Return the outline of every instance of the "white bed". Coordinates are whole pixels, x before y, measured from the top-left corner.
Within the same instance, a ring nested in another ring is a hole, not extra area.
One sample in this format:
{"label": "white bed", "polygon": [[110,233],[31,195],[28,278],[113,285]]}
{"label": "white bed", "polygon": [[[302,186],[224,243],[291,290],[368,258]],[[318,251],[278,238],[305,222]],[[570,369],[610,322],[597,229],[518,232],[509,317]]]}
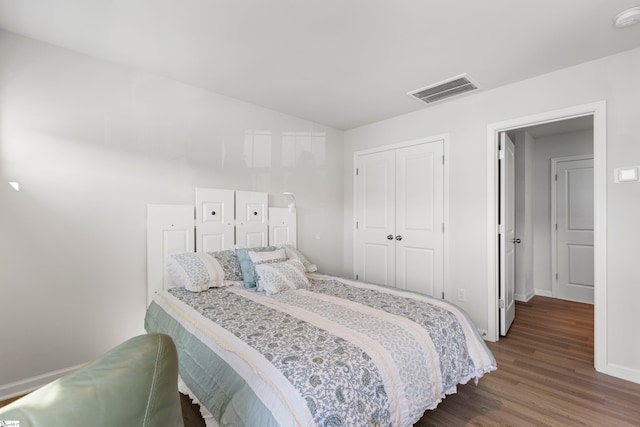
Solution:
{"label": "white bed", "polygon": [[[172,337],[178,349],[182,389],[200,404],[212,425],[277,426],[354,426],[361,425],[410,426],[460,385],[496,369],[495,360],[467,315],[460,309],[444,301],[407,291],[312,273],[311,264],[297,251],[279,251],[287,257],[261,262],[277,252],[238,250],[239,274],[232,265],[234,250],[196,255],[206,263],[216,287],[200,292],[192,292],[183,287],[172,287],[163,264],[167,253],[179,251],[184,233],[176,229],[177,219],[172,217],[167,226],[153,229],[161,238],[150,239],[150,270],[149,293],[151,299],[145,320],[146,331],[166,333]],[[272,281],[286,284],[273,287]],[[256,289],[247,280],[250,276]],[[209,256],[217,261],[208,263]],[[152,247],[153,241],[162,247]]]}

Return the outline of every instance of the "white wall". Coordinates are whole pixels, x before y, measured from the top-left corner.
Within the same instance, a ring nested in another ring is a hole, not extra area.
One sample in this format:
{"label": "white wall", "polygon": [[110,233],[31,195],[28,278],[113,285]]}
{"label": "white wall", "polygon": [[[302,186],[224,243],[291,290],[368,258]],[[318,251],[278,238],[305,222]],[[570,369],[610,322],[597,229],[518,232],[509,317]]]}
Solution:
{"label": "white wall", "polygon": [[629,237],[640,235],[640,183],[613,184],[613,167],[640,165],[640,86],[636,83],[640,72],[640,48],[613,56],[565,69],[489,91],[483,91],[438,105],[434,105],[415,112],[345,132],[344,174],[344,193],[345,271],[352,271],[353,231],[353,179],[351,171],[354,151],[444,133],[450,133],[449,262],[447,290],[463,287],[467,289],[467,303],[455,301],[467,310],[480,329],[486,329],[488,324],[487,299],[488,238],[487,221],[487,125],[563,108],[607,100],[607,171],[610,178],[607,187],[607,302],[608,370],[640,382],[640,340],[634,339],[640,319],[637,303],[640,299],[640,271],[637,267],[637,257],[640,252],[640,239]]}
{"label": "white wall", "polygon": [[561,157],[583,154],[593,154],[593,130],[574,132],[540,138],[536,138],[533,144],[533,274],[535,294],[552,296],[551,227],[551,159]]}
{"label": "white wall", "polygon": [[[0,295],[0,397],[31,384],[21,381],[92,360],[127,338],[142,332],[146,303],[146,204],[151,203],[193,203],[195,186],[269,192],[272,206],[287,206],[282,191],[294,191],[298,204],[298,245],[322,271],[339,274],[342,270],[343,172],[342,132],[257,106],[251,105],[148,73],[125,68],[4,32],[0,34]],[[19,181],[20,193],[13,190],[6,182]],[[253,157],[244,148],[253,143]]]}

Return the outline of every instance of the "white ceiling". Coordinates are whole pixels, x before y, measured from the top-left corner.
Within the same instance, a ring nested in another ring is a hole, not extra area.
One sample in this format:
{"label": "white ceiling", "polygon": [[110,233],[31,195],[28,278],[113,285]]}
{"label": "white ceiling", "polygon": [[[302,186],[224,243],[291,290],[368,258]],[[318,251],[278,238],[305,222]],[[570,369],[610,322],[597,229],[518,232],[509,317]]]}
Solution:
{"label": "white ceiling", "polygon": [[611,18],[628,7],[640,5],[639,0],[255,0],[0,0],[0,28],[121,64],[142,69],[239,99],[340,129],[348,129],[427,107],[406,96],[406,92],[464,73],[469,73],[485,90],[640,46],[640,25],[617,30]]}

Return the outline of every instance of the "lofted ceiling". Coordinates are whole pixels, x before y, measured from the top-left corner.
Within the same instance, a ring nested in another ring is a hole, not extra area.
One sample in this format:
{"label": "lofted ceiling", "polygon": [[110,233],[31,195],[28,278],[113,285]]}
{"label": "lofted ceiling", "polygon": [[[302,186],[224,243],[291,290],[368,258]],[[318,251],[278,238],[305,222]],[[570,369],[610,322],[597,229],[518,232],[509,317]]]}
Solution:
{"label": "lofted ceiling", "polygon": [[0,0],[0,28],[19,34],[123,65],[145,70],[238,99],[340,129],[348,129],[428,107],[407,96],[408,92],[466,72],[486,90],[640,46],[640,25],[619,29],[614,27],[612,17],[626,8],[640,5],[638,0],[245,0]]}

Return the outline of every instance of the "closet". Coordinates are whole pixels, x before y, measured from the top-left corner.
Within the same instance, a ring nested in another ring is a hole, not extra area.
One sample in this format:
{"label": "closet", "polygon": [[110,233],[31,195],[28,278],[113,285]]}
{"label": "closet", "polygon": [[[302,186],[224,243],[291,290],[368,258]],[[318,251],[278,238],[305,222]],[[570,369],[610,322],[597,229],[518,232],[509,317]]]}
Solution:
{"label": "closet", "polygon": [[427,141],[416,141],[355,153],[356,176],[355,181],[355,271],[356,279],[410,290],[442,298],[444,286],[444,139]]}

